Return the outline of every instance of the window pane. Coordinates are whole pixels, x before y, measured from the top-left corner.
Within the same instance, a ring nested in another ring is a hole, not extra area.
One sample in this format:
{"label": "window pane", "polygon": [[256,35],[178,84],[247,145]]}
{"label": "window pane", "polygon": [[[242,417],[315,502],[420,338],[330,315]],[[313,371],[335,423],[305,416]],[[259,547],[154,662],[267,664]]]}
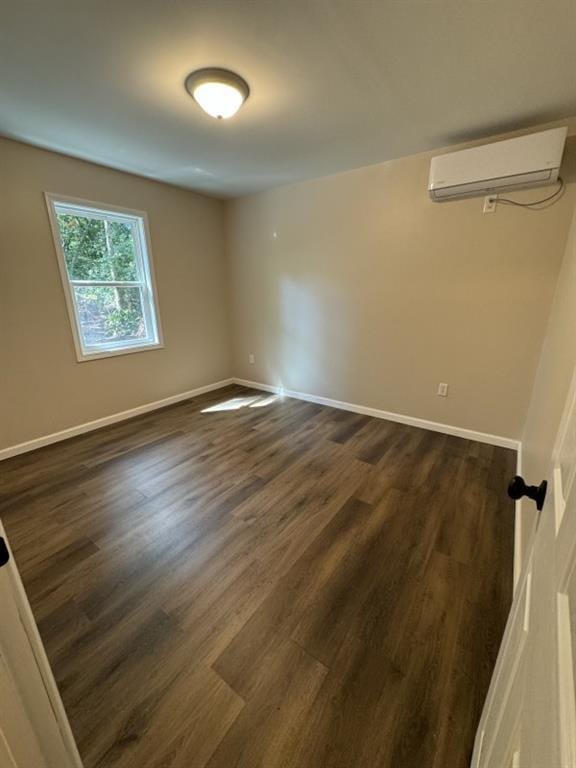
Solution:
{"label": "window pane", "polygon": [[57,216],[68,273],[72,280],[96,280],[133,281],[138,279],[136,266],[135,249],[132,227],[125,223],[104,221],[98,218],[58,212]]}
{"label": "window pane", "polygon": [[132,227],[128,224],[116,222],[110,222],[108,226],[109,246],[110,244],[112,272],[114,276],[113,279],[117,281],[134,281],[138,279],[136,267],[135,247]]}
{"label": "window pane", "polygon": [[108,258],[104,225],[102,220],[67,214],[58,214],[58,220],[68,273],[71,279],[86,280],[90,279],[101,280],[112,280],[111,270]]}
{"label": "window pane", "polygon": [[136,287],[73,286],[83,342],[85,346],[100,345],[104,347],[128,341],[155,341],[148,337],[142,299],[141,289]]}

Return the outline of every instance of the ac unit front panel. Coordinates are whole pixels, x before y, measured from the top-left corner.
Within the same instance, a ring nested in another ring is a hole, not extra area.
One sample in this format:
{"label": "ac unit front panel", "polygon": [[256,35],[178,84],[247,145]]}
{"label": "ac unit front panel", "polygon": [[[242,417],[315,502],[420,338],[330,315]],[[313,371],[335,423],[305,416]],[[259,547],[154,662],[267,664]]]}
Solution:
{"label": "ac unit front panel", "polygon": [[438,200],[480,196],[512,190],[517,190],[553,184],[557,181],[559,168],[555,168],[527,174],[519,174],[515,176],[498,179],[485,180],[478,182],[447,187],[440,187],[429,190],[431,198]]}

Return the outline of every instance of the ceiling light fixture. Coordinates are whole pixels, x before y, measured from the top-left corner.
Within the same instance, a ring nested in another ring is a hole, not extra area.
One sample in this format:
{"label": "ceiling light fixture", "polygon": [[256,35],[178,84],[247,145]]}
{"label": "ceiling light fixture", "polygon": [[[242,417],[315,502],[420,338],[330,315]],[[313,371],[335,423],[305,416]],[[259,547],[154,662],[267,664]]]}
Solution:
{"label": "ceiling light fixture", "polygon": [[188,92],[202,109],[209,115],[218,119],[226,119],[232,117],[240,108],[249,95],[250,91],[249,87],[245,80],[235,73],[225,69],[217,68],[204,68],[191,73],[186,79],[185,86]]}

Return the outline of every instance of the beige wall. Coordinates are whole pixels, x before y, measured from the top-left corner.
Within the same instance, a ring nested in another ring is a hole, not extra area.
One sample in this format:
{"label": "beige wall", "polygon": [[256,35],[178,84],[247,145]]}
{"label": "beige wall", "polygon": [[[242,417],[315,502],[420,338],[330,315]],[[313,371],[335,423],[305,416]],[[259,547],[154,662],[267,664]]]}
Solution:
{"label": "beige wall", "polygon": [[[520,438],[566,238],[576,190],[572,183],[561,202],[539,213],[501,206],[494,215],[483,215],[481,198],[434,205],[426,194],[430,154],[422,154],[232,201],[227,205],[228,253],[231,267],[234,375],[295,390],[512,438]],[[440,381],[450,383],[449,398],[439,398],[435,391]],[[248,365],[248,353],[255,353],[256,365]],[[531,199],[539,190],[519,195]]]}
{"label": "beige wall", "polygon": [[[423,154],[224,203],[204,196],[0,138],[0,449],[235,375],[296,390],[513,438],[521,436],[576,195],[573,182],[561,202],[539,213],[502,206],[495,215],[482,216],[480,199],[433,205],[425,195],[430,154]],[[43,190],[148,211],[166,348],[82,363],[76,361],[44,200]],[[553,421],[541,408],[542,373],[538,377],[525,435],[527,473],[538,475]],[[436,397],[439,381],[450,383],[449,398]],[[224,257],[224,233],[227,226],[228,266]],[[228,319],[231,304],[233,363]],[[556,342],[548,341],[543,354],[548,355]],[[566,374],[562,365],[557,382],[564,382]],[[249,353],[256,355],[256,365],[248,365]],[[563,169],[572,181],[574,169]]]}
{"label": "beige wall", "polygon": [[[0,138],[0,449],[225,378],[230,375],[230,359],[225,266],[223,247],[223,203],[207,197]],[[43,195],[43,190],[148,211],[165,348],[81,363],[77,363]]]}
{"label": "beige wall", "polygon": [[[522,439],[522,474],[530,484],[539,484],[545,477],[550,481],[549,467],[553,446],[576,361],[576,212],[572,223],[553,302],[542,352],[538,367]],[[533,503],[523,504],[522,513],[525,520],[522,528],[525,547],[535,515]]]}

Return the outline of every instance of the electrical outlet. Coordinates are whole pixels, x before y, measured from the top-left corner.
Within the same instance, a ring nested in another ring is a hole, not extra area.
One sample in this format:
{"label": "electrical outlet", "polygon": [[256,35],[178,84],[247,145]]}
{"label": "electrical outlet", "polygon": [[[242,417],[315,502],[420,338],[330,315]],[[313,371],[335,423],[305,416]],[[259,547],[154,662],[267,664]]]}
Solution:
{"label": "electrical outlet", "polygon": [[448,393],[448,383],[444,383],[440,382],[438,386],[437,395],[443,397],[447,397]]}
{"label": "electrical outlet", "polygon": [[483,212],[484,214],[489,213],[493,213],[496,211],[497,199],[496,195],[485,196],[484,201]]}
{"label": "electrical outlet", "polygon": [[255,355],[252,353],[250,353],[248,357],[248,361],[250,365],[254,365],[255,363]]}

